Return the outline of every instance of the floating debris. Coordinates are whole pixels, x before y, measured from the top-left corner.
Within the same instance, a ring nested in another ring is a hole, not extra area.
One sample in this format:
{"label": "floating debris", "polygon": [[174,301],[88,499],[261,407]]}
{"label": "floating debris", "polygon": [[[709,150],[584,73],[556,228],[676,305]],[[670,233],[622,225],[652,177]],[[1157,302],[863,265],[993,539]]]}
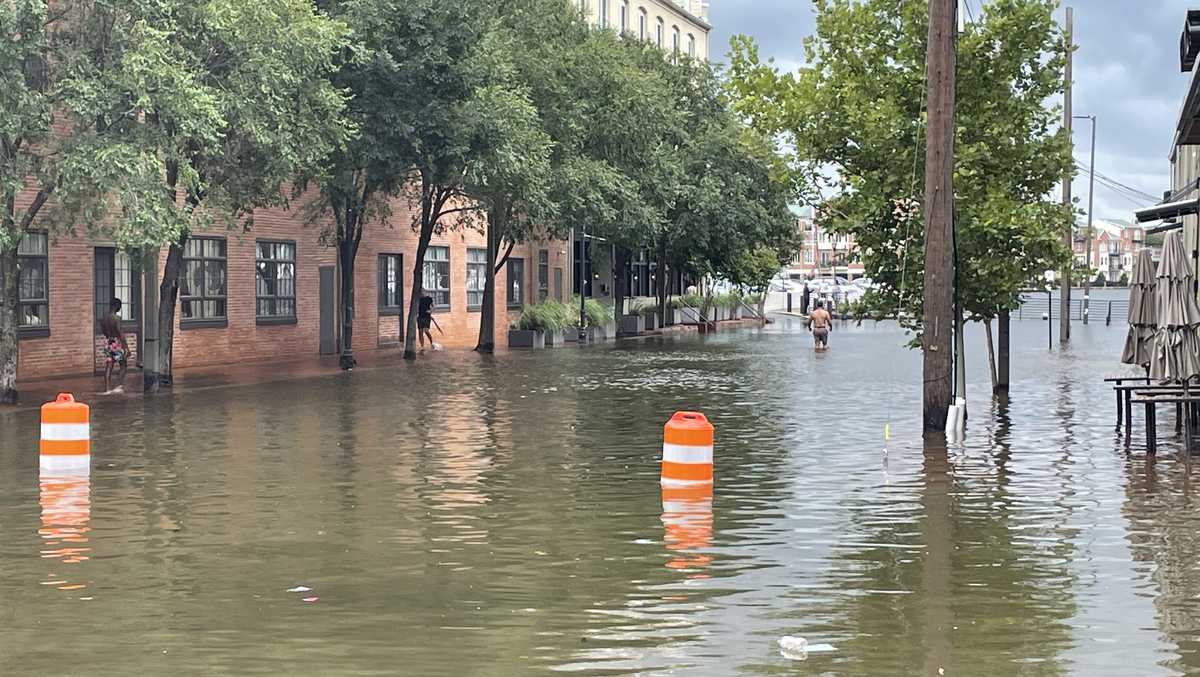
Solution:
{"label": "floating debris", "polygon": [[298,593],[307,592],[311,591],[311,588],[301,585],[288,589],[286,592],[293,593]]}

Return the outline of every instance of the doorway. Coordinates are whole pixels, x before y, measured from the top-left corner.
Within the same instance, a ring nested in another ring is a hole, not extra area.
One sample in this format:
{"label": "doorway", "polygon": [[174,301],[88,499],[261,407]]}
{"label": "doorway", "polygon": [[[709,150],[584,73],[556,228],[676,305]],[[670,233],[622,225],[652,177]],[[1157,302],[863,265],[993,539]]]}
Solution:
{"label": "doorway", "polygon": [[95,374],[104,373],[106,358],[104,350],[105,338],[100,328],[100,320],[108,313],[111,300],[116,297],[122,301],[122,308],[120,313],[121,325],[132,353],[129,357],[130,365],[140,365],[142,344],[140,323],[142,302],[140,271],[136,270],[129,254],[111,247],[97,247],[94,251],[93,319],[92,350]]}
{"label": "doorway", "polygon": [[336,354],[337,350],[335,327],[335,268],[331,266],[321,266],[319,270],[319,354],[324,355]]}

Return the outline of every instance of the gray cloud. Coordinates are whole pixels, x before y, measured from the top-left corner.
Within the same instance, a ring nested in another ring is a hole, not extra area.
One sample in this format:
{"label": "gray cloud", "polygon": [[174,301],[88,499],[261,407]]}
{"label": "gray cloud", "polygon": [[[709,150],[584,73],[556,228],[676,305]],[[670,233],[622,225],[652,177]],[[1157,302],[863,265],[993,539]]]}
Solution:
{"label": "gray cloud", "polygon": [[[1098,172],[1154,196],[1170,187],[1168,156],[1179,109],[1188,84],[1188,75],[1179,72],[1178,41],[1188,7],[1200,4],[1197,0],[1074,0],[1075,16],[1074,108],[1076,114],[1098,116],[1096,162]],[[712,0],[710,17],[714,27],[710,50],[714,60],[724,60],[731,35],[748,34],[757,40],[763,57],[773,57],[782,68],[793,68],[804,62],[802,40],[814,31],[812,4],[806,0]],[[1132,209],[1144,205],[1097,184],[1095,200],[1097,218],[1129,218]],[[1087,165],[1091,129],[1086,121],[1075,121],[1075,156]],[[1085,172],[1076,177],[1073,192],[1086,205],[1088,185]],[[976,14],[982,0],[968,0]],[[1061,8],[1057,13],[1061,21],[1065,13]]]}

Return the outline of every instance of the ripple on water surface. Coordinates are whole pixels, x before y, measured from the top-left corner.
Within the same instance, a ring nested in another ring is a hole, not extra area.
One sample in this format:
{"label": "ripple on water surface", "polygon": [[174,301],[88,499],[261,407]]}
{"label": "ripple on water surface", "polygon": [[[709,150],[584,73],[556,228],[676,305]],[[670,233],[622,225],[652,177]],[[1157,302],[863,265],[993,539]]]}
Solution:
{"label": "ripple on water surface", "polygon": [[[803,674],[1138,675],[1200,673],[1200,540],[1190,474],[1166,420],[1157,461],[1136,440],[1128,454],[1113,427],[1112,395],[1098,379],[1115,371],[1123,333],[1116,327],[1078,327],[1072,350],[1047,352],[1041,322],[1015,323],[1012,402],[992,403],[985,364],[972,356],[969,431],[964,445],[942,450],[918,442],[920,357],[902,347],[906,338],[892,326],[835,329],[832,351],[816,355],[803,329],[784,321],[765,330],[498,356],[438,354],[417,364],[280,384],[187,393],[142,403],[105,401],[94,408],[95,466],[89,481],[38,480],[35,413],[0,416],[0,674],[520,675],[553,672],[592,674]],[[703,410],[717,426],[715,492],[665,502],[656,479],[663,424],[678,409]],[[780,656],[778,640],[787,634],[836,647],[798,664]]]}

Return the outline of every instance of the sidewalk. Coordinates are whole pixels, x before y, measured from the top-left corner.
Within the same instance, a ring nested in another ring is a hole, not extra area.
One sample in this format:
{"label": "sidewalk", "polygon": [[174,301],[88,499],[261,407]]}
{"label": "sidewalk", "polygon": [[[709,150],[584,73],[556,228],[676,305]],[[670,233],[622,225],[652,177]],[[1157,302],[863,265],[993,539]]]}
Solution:
{"label": "sidewalk", "polygon": [[[197,367],[176,370],[172,386],[163,390],[166,394],[322,377],[340,373],[338,355],[326,355],[315,359],[310,356],[281,360],[266,360],[224,365]],[[49,379],[19,382],[20,404],[12,407],[0,407],[0,414],[39,408],[44,402],[52,401],[58,393],[69,392],[81,401],[92,402],[121,398],[142,398],[142,371],[131,368],[126,376],[124,393],[103,395],[104,377],[80,375]],[[404,364],[402,349],[369,349],[355,355],[358,362],[357,370],[369,370]],[[426,352],[417,359],[425,359],[441,353]],[[450,352],[470,352],[464,349]]]}

